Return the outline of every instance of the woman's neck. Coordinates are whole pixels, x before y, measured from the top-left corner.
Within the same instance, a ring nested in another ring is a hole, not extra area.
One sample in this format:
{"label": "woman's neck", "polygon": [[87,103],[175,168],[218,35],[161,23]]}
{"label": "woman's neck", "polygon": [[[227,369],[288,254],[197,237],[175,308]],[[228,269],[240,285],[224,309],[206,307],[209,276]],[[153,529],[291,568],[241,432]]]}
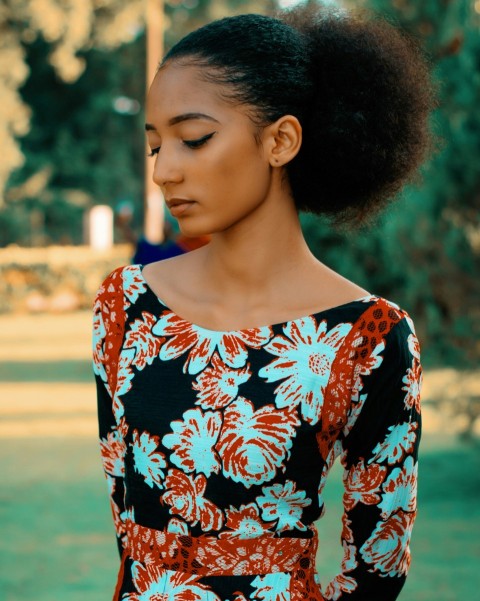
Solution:
{"label": "woman's neck", "polygon": [[292,279],[308,265],[318,262],[311,253],[304,238],[296,209],[290,198],[277,198],[273,201],[264,203],[249,216],[228,230],[213,235],[210,243],[202,249],[201,262],[202,274],[217,285],[221,283],[222,293],[234,297],[240,294],[248,305],[248,298],[258,298],[259,286],[267,296],[269,288],[274,292],[278,292],[278,282],[285,278]]}

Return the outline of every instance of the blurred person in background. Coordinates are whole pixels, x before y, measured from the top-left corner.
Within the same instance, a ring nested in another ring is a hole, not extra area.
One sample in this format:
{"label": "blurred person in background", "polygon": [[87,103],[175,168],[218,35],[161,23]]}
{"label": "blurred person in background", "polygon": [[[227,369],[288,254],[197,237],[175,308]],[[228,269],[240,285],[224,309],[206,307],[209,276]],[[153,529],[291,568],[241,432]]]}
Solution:
{"label": "blurred person in background", "polygon": [[[147,265],[131,265],[113,271],[99,288],[94,307],[94,356],[102,456],[109,489],[121,560],[114,599],[145,600],[169,597],[240,601],[257,598],[371,601],[393,601],[401,592],[410,564],[409,542],[416,513],[417,460],[420,437],[420,354],[412,319],[393,302],[373,294],[328,268],[308,250],[299,222],[299,211],[309,211],[354,226],[367,223],[411,179],[428,153],[432,139],[426,122],[435,102],[427,61],[415,43],[381,18],[367,13],[298,8],[274,18],[251,14],[218,20],[189,34],[169,51],[159,68],[148,95],[146,130],[154,162],[154,176],[184,237],[212,236],[209,244],[189,253]],[[323,589],[314,567],[318,538],[314,523],[325,511],[322,493],[330,468],[339,457],[345,470],[342,572]]]}

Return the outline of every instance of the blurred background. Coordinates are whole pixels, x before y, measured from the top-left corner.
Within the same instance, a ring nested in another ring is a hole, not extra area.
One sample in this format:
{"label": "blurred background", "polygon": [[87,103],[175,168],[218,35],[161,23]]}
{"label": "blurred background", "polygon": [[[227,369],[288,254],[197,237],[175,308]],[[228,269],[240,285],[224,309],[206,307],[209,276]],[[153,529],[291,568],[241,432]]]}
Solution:
{"label": "blurred background", "polygon": [[[0,7],[0,523],[0,599],[7,601],[53,601],[108,600],[113,594],[118,559],[96,435],[95,397],[90,360],[90,310],[94,294],[104,276],[121,264],[185,252],[204,241],[184,241],[163,213],[162,202],[145,166],[144,91],[163,52],[187,32],[215,18],[246,12],[270,13],[298,2],[269,0],[2,0]],[[353,233],[334,230],[318,218],[301,217],[309,245],[321,260],[372,292],[394,300],[413,315],[422,347],[425,372],[423,400],[424,435],[420,469],[419,513],[412,543],[413,565],[401,598],[406,601],[453,601],[478,598],[480,544],[480,0],[319,0],[317,4],[369,6],[419,38],[431,58],[433,75],[440,85],[440,106],[432,117],[432,126],[444,141],[441,149],[422,169],[422,181],[403,190],[401,197],[372,230]],[[328,484],[326,517],[319,525],[321,540],[319,568],[323,583],[339,570],[341,472],[336,468]]]}

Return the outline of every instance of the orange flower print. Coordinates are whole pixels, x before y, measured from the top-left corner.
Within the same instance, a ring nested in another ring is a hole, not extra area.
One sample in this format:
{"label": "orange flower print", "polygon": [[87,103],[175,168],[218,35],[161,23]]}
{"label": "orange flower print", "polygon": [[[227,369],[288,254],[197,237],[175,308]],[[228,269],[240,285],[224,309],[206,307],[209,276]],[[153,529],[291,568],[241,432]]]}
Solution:
{"label": "orange flower print", "polygon": [[272,405],[267,405],[256,411],[252,403],[243,397],[239,397],[236,401],[226,408],[224,414],[224,421],[219,440],[216,447],[222,461],[224,475],[248,488],[255,484],[263,483],[273,478],[278,468],[284,467],[283,463],[292,445],[292,439],[295,435],[295,427],[300,423],[295,411],[289,410],[278,410]]}
{"label": "orange flower print", "polygon": [[278,356],[272,362],[259,370],[258,375],[268,382],[282,381],[275,390],[275,403],[278,408],[300,405],[302,418],[309,423],[313,425],[319,421],[323,404],[324,391],[327,386],[330,377],[331,369],[336,353],[352,326],[346,323],[340,323],[327,332],[327,321],[321,321],[318,325],[313,315],[305,318],[288,322],[284,328],[285,336],[277,336],[264,347],[270,354]]}
{"label": "orange flower print", "polygon": [[348,545],[344,539],[343,544],[344,553],[341,565],[343,572],[348,572],[354,570],[358,565],[356,558],[356,547],[352,544]]}
{"label": "orange flower print", "polygon": [[199,521],[203,531],[218,530],[221,528],[223,521],[223,513],[216,505],[204,497],[207,481],[203,474],[198,475],[195,479],[177,469],[170,469],[165,482],[165,488],[168,489],[161,497],[161,501],[171,506],[170,513],[179,515],[194,527]]}
{"label": "orange flower print", "polygon": [[122,400],[120,397],[131,390],[134,373],[131,367],[135,353],[134,349],[123,349],[120,354],[118,365],[118,370],[116,388],[114,392],[112,406],[113,412],[117,421],[124,415],[124,405]]}
{"label": "orange flower print", "polygon": [[419,342],[414,332],[413,333],[409,335],[407,342],[409,350],[413,357],[418,361],[420,361],[420,347]]}
{"label": "orange flower print", "polygon": [[353,544],[354,540],[353,533],[351,527],[351,520],[348,519],[346,511],[342,513],[342,531],[341,536],[342,540],[349,544]]}
{"label": "orange flower print", "polygon": [[178,518],[174,517],[168,521],[167,531],[171,533],[176,533],[174,534],[189,536],[190,534],[187,524],[182,520]]}
{"label": "orange flower print", "polygon": [[373,464],[367,467],[364,465],[364,461],[362,458],[356,465],[351,468],[345,480],[344,506],[348,512],[360,502],[366,505],[378,504],[381,499],[379,494],[380,488],[385,478],[388,469],[377,464]]}
{"label": "orange flower print", "polygon": [[130,593],[122,597],[122,601],[220,601],[219,597],[206,585],[199,582],[201,577],[179,571],[166,570],[153,564],[146,565],[134,560],[131,570],[133,583],[136,589],[136,593]]}
{"label": "orange flower print", "polygon": [[[374,348],[370,355],[355,363],[353,374],[354,387],[354,391],[362,390],[363,385],[362,376],[367,376],[371,374],[373,370],[378,368],[381,364],[383,360],[382,352],[385,350],[385,343],[383,340]],[[363,336],[359,335],[351,346],[355,346],[355,342],[360,342],[363,340]]]}
{"label": "orange flower print", "polygon": [[124,459],[126,448],[123,436],[120,431],[117,429],[107,434],[107,439],[101,438],[100,443],[101,454],[103,465],[105,472],[111,476],[123,477],[125,472],[124,465]]}
{"label": "orange flower print", "polygon": [[247,505],[241,505],[239,509],[232,507],[226,510],[226,517],[227,519],[225,527],[232,530],[220,533],[219,538],[255,538],[261,536],[273,536],[273,532],[269,531],[270,524],[263,521],[259,515],[258,508],[253,502]]}
{"label": "orange flower print", "polygon": [[248,356],[247,347],[260,348],[270,340],[272,332],[270,327],[263,327],[240,331],[224,332],[209,330],[190,323],[170,311],[165,311],[152,329],[152,333],[158,336],[167,336],[167,342],[162,346],[159,357],[162,361],[174,359],[180,356],[187,351],[190,351],[183,369],[184,373],[196,374],[204,370],[208,364],[214,352],[217,351],[224,362],[232,368],[241,368],[245,366]]}
{"label": "orange flower print", "polygon": [[394,469],[385,482],[383,486],[384,493],[378,507],[382,510],[382,518],[384,519],[401,508],[405,511],[412,512],[416,510],[417,490],[417,479],[418,465],[414,460],[412,456],[408,456],[405,460],[402,467]]}
{"label": "orange flower print", "polygon": [[323,466],[321,475],[318,487],[318,501],[322,511],[321,515],[318,517],[323,517],[325,511],[325,507],[323,499],[323,492],[328,474],[334,463],[336,459],[343,451],[342,445],[341,441],[337,439],[334,444],[326,458]]}
{"label": "orange flower print", "polygon": [[351,402],[351,406],[348,415],[347,422],[343,429],[343,433],[346,437],[350,432],[355,424],[362,410],[368,395],[366,394],[360,395],[359,393],[362,386],[361,384],[357,389],[356,387],[354,393],[352,396]]}
{"label": "orange flower print", "polygon": [[415,512],[407,513],[400,511],[393,515],[386,521],[379,522],[373,533],[361,547],[360,552],[365,562],[372,565],[369,572],[379,572],[380,575],[392,577],[406,575],[410,564],[410,553],[409,544],[413,525],[415,517]]}
{"label": "orange flower print", "polygon": [[94,311],[93,320],[92,347],[93,353],[93,370],[96,375],[100,376],[105,385],[110,395],[111,393],[108,384],[107,374],[106,373],[104,363],[104,349],[103,347],[106,335],[106,331],[101,310]]}
{"label": "orange flower print", "polygon": [[336,601],[342,597],[343,593],[347,593],[348,594],[354,592],[358,586],[357,581],[351,576],[343,574],[339,574],[329,583],[325,591],[325,600],[332,601]]}
{"label": "orange flower print", "polygon": [[420,403],[420,396],[422,381],[422,369],[420,363],[414,358],[412,363],[412,367],[407,370],[407,374],[404,376],[402,382],[406,385],[401,389],[407,392],[404,402],[406,409],[410,409],[414,408],[419,414],[421,410]]}
{"label": "orange flower print", "polygon": [[236,398],[238,394],[239,386],[244,383],[250,378],[251,374],[248,363],[244,369],[235,370],[224,364],[215,352],[212,359],[212,365],[201,372],[192,386],[194,390],[198,391],[197,398],[195,404],[199,405],[204,409],[219,409],[225,407]]}
{"label": "orange flower print", "polygon": [[311,499],[307,498],[305,491],[297,490],[294,481],[288,480],[283,484],[275,484],[271,486],[262,488],[263,496],[257,497],[256,502],[262,510],[262,518],[269,521],[277,521],[276,531],[281,531],[297,529],[306,531],[307,527],[301,522],[303,508],[311,505]]}
{"label": "orange flower print", "polygon": [[124,516],[125,518],[125,513],[122,513],[118,505],[115,501],[114,494],[116,490],[116,478],[106,474],[107,481],[109,493],[110,503],[111,510],[115,529],[118,536],[122,541],[123,546],[126,547],[126,530]]}
{"label": "orange flower print", "polygon": [[151,365],[154,359],[158,356],[161,345],[164,339],[152,335],[151,331],[157,320],[155,316],[143,310],[142,315],[142,319],[135,319],[127,332],[124,344],[124,348],[131,348],[135,349],[135,355],[132,364],[136,367],[141,370],[147,365]]}
{"label": "orange flower print", "polygon": [[218,455],[214,448],[219,435],[222,423],[222,418],[220,412],[212,411],[203,412],[199,407],[185,412],[181,421],[172,421],[171,426],[173,432],[166,434],[161,441],[165,447],[174,451],[170,456],[170,461],[185,472],[195,471],[208,477],[212,473],[218,473],[220,469],[220,463]]}

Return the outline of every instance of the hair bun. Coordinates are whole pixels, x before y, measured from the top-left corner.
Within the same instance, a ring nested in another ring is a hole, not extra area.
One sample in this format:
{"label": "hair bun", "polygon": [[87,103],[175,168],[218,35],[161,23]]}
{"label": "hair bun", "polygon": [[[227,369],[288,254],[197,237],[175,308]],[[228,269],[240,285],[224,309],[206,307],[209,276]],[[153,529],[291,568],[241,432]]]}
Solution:
{"label": "hair bun", "polygon": [[429,147],[428,115],[434,104],[434,93],[427,62],[416,42],[384,19],[361,11],[352,12],[303,7],[286,13],[282,20],[303,34],[310,57],[310,75],[313,89],[304,121],[304,138],[301,151],[289,168],[290,181],[300,209],[335,216],[337,220],[365,220],[397,193],[405,183],[413,178]]}

